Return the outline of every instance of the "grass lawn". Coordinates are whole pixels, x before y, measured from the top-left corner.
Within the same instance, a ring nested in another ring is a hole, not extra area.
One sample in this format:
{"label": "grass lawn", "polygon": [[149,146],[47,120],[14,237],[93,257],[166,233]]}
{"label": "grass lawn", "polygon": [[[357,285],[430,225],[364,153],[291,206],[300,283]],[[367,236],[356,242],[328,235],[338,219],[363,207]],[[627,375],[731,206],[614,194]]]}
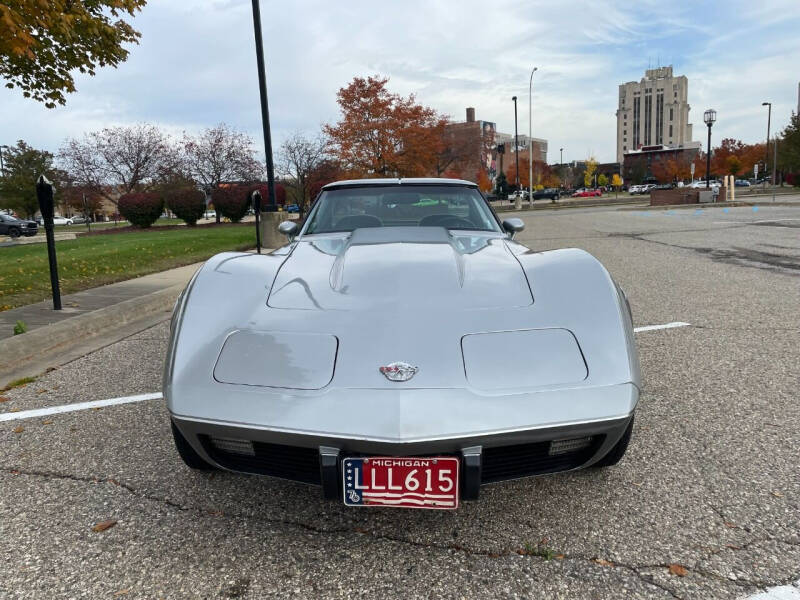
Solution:
{"label": "grass lawn", "polygon": [[[80,236],[76,239],[55,242],[62,295],[200,261],[222,251],[247,249],[255,246],[254,226],[222,224],[218,226],[161,230],[157,228],[141,231],[99,235]],[[10,247],[0,247],[0,311],[48,299],[51,295],[46,244],[30,244]]]}

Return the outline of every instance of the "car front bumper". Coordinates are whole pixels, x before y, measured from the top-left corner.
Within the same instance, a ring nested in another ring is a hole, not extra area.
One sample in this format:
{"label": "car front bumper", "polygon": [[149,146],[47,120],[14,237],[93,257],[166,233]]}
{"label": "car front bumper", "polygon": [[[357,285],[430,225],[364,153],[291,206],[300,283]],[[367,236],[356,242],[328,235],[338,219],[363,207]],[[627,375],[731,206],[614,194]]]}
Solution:
{"label": "car front bumper", "polygon": [[[418,426],[411,431],[391,405],[384,405],[384,421],[377,420],[376,413],[359,422],[358,411],[351,414],[354,426],[343,432],[334,414],[315,413],[316,429],[290,427],[276,419],[271,422],[237,422],[214,415],[187,414],[177,411],[168,398],[172,420],[191,446],[209,463],[226,470],[266,475],[322,486],[325,498],[341,498],[339,469],[343,458],[350,456],[458,456],[462,459],[461,496],[464,500],[477,499],[480,485],[524,477],[570,470],[592,465],[609,452],[626,431],[638,401],[639,389],[632,384],[596,388],[550,391],[521,395],[509,406],[508,399],[484,398],[483,419],[476,419],[467,402],[442,413],[433,406],[420,407]],[[581,440],[573,451],[556,451],[553,442]],[[426,426],[425,414],[450,414],[449,419]],[[326,431],[320,424],[330,422]]]}

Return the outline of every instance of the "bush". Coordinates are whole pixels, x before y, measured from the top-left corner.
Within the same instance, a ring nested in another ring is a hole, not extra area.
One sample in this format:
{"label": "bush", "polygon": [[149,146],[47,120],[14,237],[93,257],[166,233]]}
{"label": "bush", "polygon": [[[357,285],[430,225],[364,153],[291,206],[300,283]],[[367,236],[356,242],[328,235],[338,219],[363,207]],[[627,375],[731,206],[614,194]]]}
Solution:
{"label": "bush", "polygon": [[[268,205],[269,201],[268,184],[258,184],[250,188],[248,192],[248,197],[253,191],[257,190],[261,193],[262,199],[262,208]],[[276,204],[279,206],[285,206],[287,198],[287,194],[283,185],[277,183],[275,184]]]}
{"label": "bush", "polygon": [[166,194],[166,203],[169,209],[179,218],[186,222],[187,226],[195,226],[198,219],[201,218],[205,210],[205,195],[202,191],[195,188],[181,188],[168,191]]}
{"label": "bush", "polygon": [[248,189],[242,186],[231,186],[229,187],[220,187],[212,190],[212,202],[217,213],[227,218],[233,222],[240,222],[247,212],[250,202]]}
{"label": "bush", "polygon": [[119,212],[133,225],[143,228],[149,227],[159,218],[163,211],[164,205],[164,200],[159,194],[153,193],[130,193],[122,195],[119,199],[118,204]]}

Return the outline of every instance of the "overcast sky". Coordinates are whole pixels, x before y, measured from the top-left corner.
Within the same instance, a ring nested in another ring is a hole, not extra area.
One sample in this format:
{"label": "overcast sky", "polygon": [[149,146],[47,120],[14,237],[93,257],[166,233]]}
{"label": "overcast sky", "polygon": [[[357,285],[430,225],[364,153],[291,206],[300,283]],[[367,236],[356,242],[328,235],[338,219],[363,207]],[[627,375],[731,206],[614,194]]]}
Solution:
{"label": "overcast sky", "polygon": [[[732,137],[756,143],[766,137],[766,101],[773,101],[773,129],[784,127],[797,106],[800,75],[800,13],[797,0],[693,2],[648,1],[612,2],[608,0],[495,2],[412,0],[378,2],[361,0],[283,1],[261,0],[273,140],[275,148],[291,131],[318,132],[321,124],[337,120],[336,91],[354,77],[378,74],[390,77],[389,89],[404,95],[415,92],[419,101],[461,121],[468,105],[476,108],[477,118],[496,122],[500,131],[514,133],[513,94],[519,96],[519,133],[528,130],[528,76],[533,66],[540,68],[534,78],[533,135],[549,140],[549,162],[558,161],[558,148],[564,147],[564,161],[594,156],[602,162],[615,160],[615,114],[619,83],[641,79],[646,68],[670,64],[689,79],[689,100],[696,139],[705,141],[702,111],[712,106],[719,112],[713,138]],[[67,106],[51,110],[23,97],[17,90],[0,89],[0,144],[11,144],[21,138],[39,148],[57,150],[64,138],[109,125],[147,121],[157,123],[172,132],[195,131],[222,121],[251,134],[263,149],[250,1],[244,0],[151,0],[132,23],[142,34],[139,46],[131,46],[129,60],[117,69],[100,69],[95,77],[77,76],[77,92],[68,97]]]}

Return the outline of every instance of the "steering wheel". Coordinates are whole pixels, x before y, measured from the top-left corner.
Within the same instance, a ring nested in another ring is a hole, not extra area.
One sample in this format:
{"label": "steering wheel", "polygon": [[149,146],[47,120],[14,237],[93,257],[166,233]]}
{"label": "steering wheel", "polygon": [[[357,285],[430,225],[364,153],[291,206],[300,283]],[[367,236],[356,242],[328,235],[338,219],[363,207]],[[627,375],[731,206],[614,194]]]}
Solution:
{"label": "steering wheel", "polygon": [[441,222],[437,223],[438,225],[447,229],[476,229],[475,224],[470,220],[464,218],[453,216],[451,216],[446,219],[442,219]]}

